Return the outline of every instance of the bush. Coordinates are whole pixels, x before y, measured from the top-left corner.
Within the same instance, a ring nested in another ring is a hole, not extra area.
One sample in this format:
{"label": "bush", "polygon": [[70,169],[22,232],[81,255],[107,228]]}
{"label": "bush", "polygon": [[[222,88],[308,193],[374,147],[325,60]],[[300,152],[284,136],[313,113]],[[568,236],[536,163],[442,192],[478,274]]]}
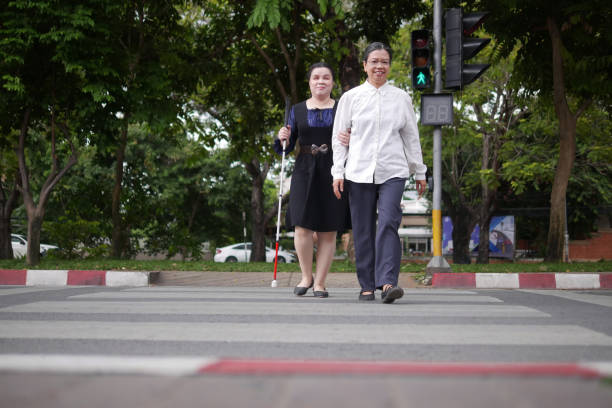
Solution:
{"label": "bush", "polygon": [[49,254],[51,257],[68,259],[81,258],[88,256],[101,256],[108,255],[109,251],[109,246],[104,241],[99,222],[85,220],[79,217],[75,219],[67,216],[62,216],[56,221],[49,221],[44,224],[45,232],[51,241],[59,246],[59,249]]}

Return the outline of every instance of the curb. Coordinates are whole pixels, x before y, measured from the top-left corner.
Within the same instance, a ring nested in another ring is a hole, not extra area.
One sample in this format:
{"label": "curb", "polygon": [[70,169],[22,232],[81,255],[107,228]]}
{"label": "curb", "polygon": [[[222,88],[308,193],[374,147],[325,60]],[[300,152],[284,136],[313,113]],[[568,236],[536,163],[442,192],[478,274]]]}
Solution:
{"label": "curb", "polygon": [[83,270],[6,270],[0,269],[0,285],[39,286],[107,286],[111,287],[128,286],[147,286],[158,279],[159,272],[123,271]]}
{"label": "curb", "polygon": [[494,288],[507,289],[612,289],[612,273],[434,273],[432,280],[432,287],[445,288],[475,288],[490,289]]}
{"label": "curb", "polygon": [[612,362],[547,362],[525,363],[493,362],[429,362],[407,361],[305,360],[243,359],[204,357],[158,357],[132,356],[4,354],[0,360],[0,372],[14,371],[21,372],[27,371],[96,374],[134,374],[180,376],[209,375],[260,375],[264,376],[279,375],[380,375],[421,376],[493,376],[568,377],[591,379],[602,379],[612,377]]}

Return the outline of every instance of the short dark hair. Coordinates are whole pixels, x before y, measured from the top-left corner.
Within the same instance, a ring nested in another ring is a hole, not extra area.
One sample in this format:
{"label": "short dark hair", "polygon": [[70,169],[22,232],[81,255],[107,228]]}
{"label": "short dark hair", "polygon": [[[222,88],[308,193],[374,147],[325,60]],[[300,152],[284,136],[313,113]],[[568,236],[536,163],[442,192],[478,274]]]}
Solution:
{"label": "short dark hair", "polygon": [[368,57],[370,53],[376,50],[386,50],[389,55],[390,62],[391,62],[392,56],[392,52],[391,48],[387,45],[381,42],[371,42],[366,48],[364,52],[363,59],[364,62],[367,62]]}
{"label": "short dark hair", "polygon": [[333,80],[335,77],[334,72],[330,64],[329,64],[325,62],[319,62],[312,65],[311,65],[307,72],[307,74],[306,78],[309,80],[314,69],[319,68],[327,68],[330,72]]}

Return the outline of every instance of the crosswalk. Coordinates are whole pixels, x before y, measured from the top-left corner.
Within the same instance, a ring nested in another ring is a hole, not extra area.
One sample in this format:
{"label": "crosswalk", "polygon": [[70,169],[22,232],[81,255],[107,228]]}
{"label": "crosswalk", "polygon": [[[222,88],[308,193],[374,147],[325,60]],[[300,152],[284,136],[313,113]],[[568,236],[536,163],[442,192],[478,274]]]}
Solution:
{"label": "crosswalk", "polygon": [[[549,361],[577,362],[587,360],[608,368],[612,355],[612,338],[609,321],[591,325],[582,324],[580,315],[574,313],[576,302],[593,308],[598,313],[610,313],[612,298],[608,293],[541,291],[409,289],[401,300],[389,306],[377,302],[358,302],[356,289],[333,289],[329,299],[293,296],[291,288],[204,287],[76,288],[2,287],[0,291],[0,370],[27,367],[85,370],[87,366],[122,371],[154,366],[150,372],[179,373],[220,358],[261,358],[336,359],[358,361]],[[87,363],[79,364],[71,356],[76,356]]]}

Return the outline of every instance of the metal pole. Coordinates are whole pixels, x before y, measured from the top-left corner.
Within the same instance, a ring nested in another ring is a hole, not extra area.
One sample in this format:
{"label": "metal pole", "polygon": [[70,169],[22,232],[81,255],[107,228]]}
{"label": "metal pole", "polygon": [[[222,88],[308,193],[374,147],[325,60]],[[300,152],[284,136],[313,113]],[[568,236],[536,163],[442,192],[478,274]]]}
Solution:
{"label": "metal pole", "polygon": [[[433,248],[433,256],[427,266],[426,271],[427,276],[430,280],[434,272],[450,272],[450,266],[442,255],[442,231],[441,208],[441,184],[442,180],[441,173],[442,137],[442,131],[441,126],[434,126],[433,133],[433,181],[434,179],[432,218]],[[433,27],[434,55],[434,93],[438,94],[442,92],[442,12],[442,0],[434,0]]]}

